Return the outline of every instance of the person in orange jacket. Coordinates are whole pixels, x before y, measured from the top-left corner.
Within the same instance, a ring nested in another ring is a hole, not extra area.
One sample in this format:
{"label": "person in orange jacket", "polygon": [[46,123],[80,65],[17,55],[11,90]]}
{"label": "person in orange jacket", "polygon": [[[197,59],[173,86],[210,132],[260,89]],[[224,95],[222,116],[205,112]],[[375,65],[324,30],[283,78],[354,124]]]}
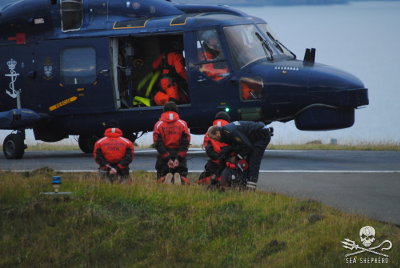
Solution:
{"label": "person in orange jacket", "polygon": [[187,179],[188,169],[187,170],[186,156],[190,143],[190,139],[191,137],[187,125],[187,123],[179,118],[178,110],[176,104],[173,102],[169,102],[164,105],[164,109],[159,121],[155,124],[153,132],[153,140],[158,154],[155,167],[157,171],[157,179],[159,182],[172,183],[172,179],[175,184],[190,184],[189,180]]}
{"label": "person in orange jacket", "polygon": [[189,99],[185,91],[184,85],[188,85],[187,84],[188,79],[183,56],[181,52],[178,44],[179,42],[175,40],[167,40],[167,42],[171,42],[170,46],[173,47],[172,52],[163,53],[157,58],[153,61],[152,66],[154,70],[161,70],[160,91],[157,92],[154,97],[154,101],[157,105],[161,106],[165,104],[170,101],[173,101],[179,104],[188,103]]}
{"label": "person in orange jacket", "polygon": [[129,175],[129,165],[132,161],[134,156],[134,148],[133,143],[129,140],[122,137],[123,133],[119,128],[114,127],[110,127],[105,130],[104,137],[100,139],[95,143],[93,155],[95,160],[99,165],[99,170],[103,177],[112,183],[118,176],[122,182],[127,182]]}
{"label": "person in orange jacket", "polygon": [[[204,46],[204,50],[200,56],[200,60],[210,61],[213,60],[217,60],[221,58],[223,54],[220,45],[218,37],[216,32],[212,30],[208,30],[203,33],[202,36]],[[199,70],[215,81],[219,81],[228,75],[229,73],[226,63],[222,62],[218,62],[214,63],[208,63],[201,65]]]}
{"label": "person in orange jacket", "polygon": [[[207,132],[204,137],[203,146],[209,159],[206,164],[204,168],[205,169],[200,175],[198,182],[198,184],[215,184],[220,181],[220,177],[221,173],[225,167],[225,161],[222,161],[221,157],[225,156],[224,152],[228,149],[228,144],[217,141],[209,138]],[[217,126],[221,127],[227,125],[230,121],[230,115],[223,111],[217,113],[213,122],[213,126]]]}
{"label": "person in orange jacket", "polygon": [[[222,79],[228,74],[229,74],[228,70],[225,64],[223,63],[205,63],[207,64],[203,64],[200,68],[201,73],[202,72],[215,81],[218,81]],[[210,53],[206,51],[207,52],[204,52],[205,57],[207,60],[211,60],[215,57]],[[217,69],[218,64],[223,65],[218,68]]]}

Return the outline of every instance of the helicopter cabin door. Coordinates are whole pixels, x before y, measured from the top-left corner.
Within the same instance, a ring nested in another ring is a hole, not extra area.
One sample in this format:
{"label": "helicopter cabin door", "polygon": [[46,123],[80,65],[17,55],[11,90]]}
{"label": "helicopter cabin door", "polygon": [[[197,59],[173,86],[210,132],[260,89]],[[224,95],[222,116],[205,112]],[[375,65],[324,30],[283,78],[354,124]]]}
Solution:
{"label": "helicopter cabin door", "polygon": [[190,46],[188,46],[187,64],[189,72],[189,83],[191,90],[191,98],[195,101],[197,105],[200,105],[200,111],[205,117],[212,118],[217,110],[221,110],[229,106],[231,100],[235,99],[238,100],[239,96],[232,96],[237,92],[232,92],[230,83],[231,69],[226,58],[226,54],[217,29],[211,28],[190,33]]}

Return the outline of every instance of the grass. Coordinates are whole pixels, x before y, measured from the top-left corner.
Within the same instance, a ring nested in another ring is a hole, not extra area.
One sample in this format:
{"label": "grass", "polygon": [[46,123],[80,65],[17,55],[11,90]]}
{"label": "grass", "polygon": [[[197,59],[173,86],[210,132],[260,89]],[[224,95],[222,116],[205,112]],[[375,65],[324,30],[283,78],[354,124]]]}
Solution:
{"label": "grass", "polygon": [[[390,257],[389,264],[383,267],[400,267],[400,228],[360,216],[345,214],[314,201],[291,198],[274,193],[229,191],[223,192],[208,191],[202,187],[194,185],[188,187],[158,184],[154,182],[154,173],[134,172],[132,185],[107,184],[98,180],[95,174],[59,173],[44,169],[20,174],[5,172],[0,172],[0,267],[286,267],[346,267],[345,255],[349,251],[341,247],[340,241],[347,237],[360,244],[358,233],[361,227],[371,224],[377,231],[376,241],[391,240],[394,246],[388,253]],[[51,191],[50,177],[57,174],[62,176],[63,182],[61,190],[74,192],[70,197],[51,197],[39,194],[44,191]],[[354,264],[350,267],[371,267],[361,264]],[[369,253],[364,253],[360,257],[374,257]]]}
{"label": "grass", "polygon": [[42,143],[37,143],[39,144],[32,145],[28,145],[26,152],[27,151],[77,151],[75,150],[80,151],[78,144],[74,145],[75,144],[60,144]]}

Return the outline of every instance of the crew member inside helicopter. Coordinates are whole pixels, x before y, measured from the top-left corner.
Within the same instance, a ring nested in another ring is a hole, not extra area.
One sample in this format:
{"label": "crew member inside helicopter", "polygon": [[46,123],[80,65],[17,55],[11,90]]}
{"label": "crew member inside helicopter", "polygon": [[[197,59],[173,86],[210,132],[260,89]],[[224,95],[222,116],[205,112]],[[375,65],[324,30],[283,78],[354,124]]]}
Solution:
{"label": "crew member inside helicopter", "polygon": [[154,99],[155,104],[161,106],[170,101],[173,101],[178,104],[189,103],[189,98],[186,92],[187,86],[187,72],[186,72],[184,59],[182,53],[182,42],[175,37],[166,37],[162,43],[166,44],[163,52],[153,61],[152,65],[153,69],[161,71],[161,78],[159,84],[159,91],[155,94]]}
{"label": "crew member inside helicopter", "polygon": [[133,69],[132,84],[133,90],[132,103],[134,107],[140,107],[161,106],[169,101],[173,101],[178,104],[183,104],[190,103],[188,92],[187,73],[185,67],[185,61],[183,55],[183,39],[181,35],[159,35],[161,36],[139,37],[132,37],[129,42],[133,43],[135,54],[132,60]]}
{"label": "crew member inside helicopter", "polygon": [[202,61],[209,61],[213,62],[200,65],[199,71],[205,74],[213,80],[218,81],[229,75],[228,68],[224,60],[222,61],[224,57],[216,29],[200,32],[199,36],[200,42],[198,46],[200,51],[199,52],[199,59]]}

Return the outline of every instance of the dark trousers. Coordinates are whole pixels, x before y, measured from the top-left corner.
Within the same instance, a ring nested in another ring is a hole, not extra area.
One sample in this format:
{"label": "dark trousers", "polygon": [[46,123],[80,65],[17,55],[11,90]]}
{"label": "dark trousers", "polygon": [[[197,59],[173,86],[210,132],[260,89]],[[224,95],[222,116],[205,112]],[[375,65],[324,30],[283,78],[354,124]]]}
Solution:
{"label": "dark trousers", "polygon": [[262,161],[265,150],[269,143],[271,139],[271,137],[270,136],[266,136],[253,142],[253,147],[254,147],[253,151],[249,155],[247,160],[249,165],[248,176],[249,176],[248,181],[255,182],[255,184],[258,180],[259,173],[261,162]]}
{"label": "dark trousers", "polygon": [[99,167],[99,173],[101,178],[107,181],[112,183],[118,181],[122,183],[128,182],[130,178],[129,177],[129,171],[130,171],[129,167],[125,169],[122,170],[118,169],[117,165],[115,164],[111,164],[111,166],[117,170],[117,174],[113,175],[109,174],[108,171],[101,170]]}
{"label": "dark trousers", "polygon": [[210,160],[208,160],[205,166],[205,170],[200,174],[199,180],[214,175],[216,175],[216,177],[219,177],[225,167],[225,165],[218,164]]}
{"label": "dark trousers", "polygon": [[181,176],[186,177],[187,177],[188,171],[187,165],[186,158],[181,161],[180,162],[178,167],[173,169],[170,169],[168,166],[168,160],[165,160],[163,159],[159,156],[157,156],[157,160],[155,166],[155,168],[157,172],[157,179],[158,179],[164,176],[168,173],[179,173]]}

